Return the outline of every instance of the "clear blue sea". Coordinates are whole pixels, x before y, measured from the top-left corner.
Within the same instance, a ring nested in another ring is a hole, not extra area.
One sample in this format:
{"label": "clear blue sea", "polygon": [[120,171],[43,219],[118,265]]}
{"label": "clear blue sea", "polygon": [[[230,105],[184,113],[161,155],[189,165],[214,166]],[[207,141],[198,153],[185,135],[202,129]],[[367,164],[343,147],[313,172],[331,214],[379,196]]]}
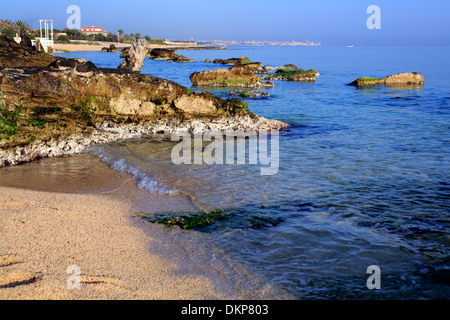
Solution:
{"label": "clear blue sea", "polygon": [[[244,56],[270,66],[278,66],[291,63],[305,69],[316,69],[320,74],[315,83],[274,81],[276,87],[266,90],[271,97],[263,99],[247,99],[250,110],[262,116],[287,122],[293,126],[280,133],[280,167],[277,175],[261,177],[259,167],[252,165],[193,165],[175,166],[170,160],[170,152],[175,143],[151,137],[96,146],[90,150],[116,170],[129,172],[136,177],[138,186],[150,193],[182,192],[202,206],[225,209],[233,216],[204,229],[185,231],[186,234],[200,234],[220,249],[220,255],[263,277],[267,282],[288,292],[298,299],[449,299],[450,295],[450,47],[394,48],[348,47],[231,47],[226,50],[187,50],[176,52],[198,61],[193,63],[176,63],[146,60],[142,73],[172,80],[187,87],[191,86],[189,77],[192,72],[225,67],[202,61]],[[387,87],[360,89],[345,85],[361,76],[382,77],[400,72],[421,72],[426,79],[423,88],[402,89]],[[120,62],[119,53],[75,52],[57,55],[89,59],[99,67],[116,68]],[[369,265],[379,265],[381,272],[381,290],[369,290],[366,285]],[[214,94],[226,98],[227,89],[211,89]]]}

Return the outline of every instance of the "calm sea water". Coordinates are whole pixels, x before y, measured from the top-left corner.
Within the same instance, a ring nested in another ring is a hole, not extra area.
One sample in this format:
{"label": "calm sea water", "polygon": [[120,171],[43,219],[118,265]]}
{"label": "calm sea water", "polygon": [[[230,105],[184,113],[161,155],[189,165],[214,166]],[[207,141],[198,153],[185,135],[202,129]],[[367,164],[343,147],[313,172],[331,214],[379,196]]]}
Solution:
{"label": "calm sea water", "polygon": [[[96,146],[89,151],[116,169],[136,176],[138,186],[152,193],[171,193],[181,192],[190,196],[199,208],[224,208],[233,216],[202,230],[185,231],[194,234],[201,232],[220,249],[221,255],[264,277],[269,283],[282,288],[299,299],[430,299],[450,297],[450,218],[450,78],[450,48],[274,47],[237,47],[224,50],[185,51],[177,52],[198,61],[186,64],[147,60],[141,72],[169,79],[190,88],[189,76],[192,72],[224,67],[202,61],[209,59],[245,56],[264,65],[277,66],[292,63],[304,69],[317,69],[320,74],[315,83],[302,83],[275,81],[276,87],[268,90],[270,97],[265,99],[247,99],[250,109],[260,115],[290,123],[291,127],[280,134],[280,167],[277,175],[261,177],[259,167],[254,165],[195,165],[175,166],[170,160],[170,153],[175,143],[163,139],[151,137]],[[382,87],[359,90],[345,85],[361,76],[385,77],[395,72],[422,72],[425,78],[424,88],[406,89]],[[118,53],[78,52],[59,55],[89,59],[100,67],[117,67],[121,60]],[[366,285],[369,265],[379,265],[381,272],[381,290],[369,290]],[[227,89],[212,89],[213,94],[226,97]]]}

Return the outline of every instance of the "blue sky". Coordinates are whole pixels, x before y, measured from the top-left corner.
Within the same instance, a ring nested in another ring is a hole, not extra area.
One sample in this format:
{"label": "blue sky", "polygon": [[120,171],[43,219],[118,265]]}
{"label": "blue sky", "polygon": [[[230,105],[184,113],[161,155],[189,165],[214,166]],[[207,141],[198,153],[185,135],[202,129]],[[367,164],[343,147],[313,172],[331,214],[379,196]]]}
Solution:
{"label": "blue sky", "polygon": [[[163,38],[181,40],[193,38],[197,40],[244,40],[301,41],[308,40],[321,42],[325,45],[344,45],[351,44],[369,46],[389,46],[393,45],[408,46],[450,46],[450,0],[277,0],[231,0],[227,1],[199,0],[184,1],[178,0],[163,1],[145,0],[103,0],[99,1],[89,0],[9,1],[3,0],[1,5],[0,19],[25,20],[38,29],[38,19],[54,19],[56,28],[64,29],[69,16],[66,12],[68,5],[78,5],[81,9],[81,26],[96,25],[114,33],[119,29],[123,29],[126,33],[139,33],[156,38]],[[365,12],[370,5],[378,5],[381,10],[381,30],[369,30],[366,26],[366,22],[370,15]]]}

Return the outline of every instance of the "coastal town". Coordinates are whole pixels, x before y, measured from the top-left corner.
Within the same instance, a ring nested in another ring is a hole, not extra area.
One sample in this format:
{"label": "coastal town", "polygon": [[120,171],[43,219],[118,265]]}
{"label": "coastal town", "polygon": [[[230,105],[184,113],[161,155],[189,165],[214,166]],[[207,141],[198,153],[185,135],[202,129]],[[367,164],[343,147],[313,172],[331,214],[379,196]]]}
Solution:
{"label": "coastal town", "polygon": [[268,41],[254,40],[242,41],[232,40],[228,41],[222,40],[199,40],[198,43],[215,45],[216,46],[312,46],[316,47],[317,46],[321,46],[321,42],[313,42],[306,40],[302,42],[296,41]]}

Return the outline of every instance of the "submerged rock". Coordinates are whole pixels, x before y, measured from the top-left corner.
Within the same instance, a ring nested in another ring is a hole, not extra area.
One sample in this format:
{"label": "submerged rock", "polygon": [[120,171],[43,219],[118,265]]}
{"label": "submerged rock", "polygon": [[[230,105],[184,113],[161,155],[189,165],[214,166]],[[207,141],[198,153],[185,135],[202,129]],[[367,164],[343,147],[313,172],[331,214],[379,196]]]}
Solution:
{"label": "submerged rock", "polygon": [[408,73],[400,73],[389,76],[382,78],[365,77],[361,77],[348,84],[357,87],[363,87],[380,85],[393,86],[424,86],[424,78],[422,74],[415,72]]}
{"label": "submerged rock", "polygon": [[229,92],[228,91],[227,95],[234,96],[238,96],[242,98],[265,98],[270,97],[270,94],[268,92],[264,92],[259,90],[253,90],[249,91],[245,90],[234,90]]}

